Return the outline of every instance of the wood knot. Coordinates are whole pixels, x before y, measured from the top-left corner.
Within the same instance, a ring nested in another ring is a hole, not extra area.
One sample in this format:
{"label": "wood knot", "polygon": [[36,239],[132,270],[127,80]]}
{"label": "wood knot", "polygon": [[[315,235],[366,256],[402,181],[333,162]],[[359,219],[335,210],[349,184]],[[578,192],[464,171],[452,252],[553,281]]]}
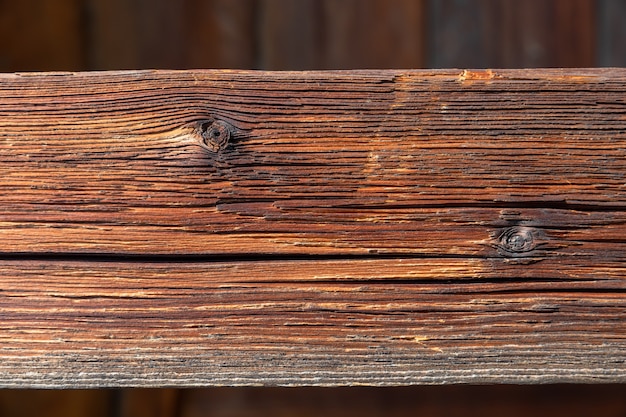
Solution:
{"label": "wood knot", "polygon": [[534,233],[532,228],[521,226],[514,226],[502,230],[497,238],[496,243],[497,248],[506,254],[514,255],[527,253],[535,249],[536,245]]}
{"label": "wood knot", "polygon": [[201,139],[200,143],[205,149],[216,153],[224,150],[227,148],[233,132],[232,126],[226,122],[221,120],[208,120],[200,123],[199,132]]}

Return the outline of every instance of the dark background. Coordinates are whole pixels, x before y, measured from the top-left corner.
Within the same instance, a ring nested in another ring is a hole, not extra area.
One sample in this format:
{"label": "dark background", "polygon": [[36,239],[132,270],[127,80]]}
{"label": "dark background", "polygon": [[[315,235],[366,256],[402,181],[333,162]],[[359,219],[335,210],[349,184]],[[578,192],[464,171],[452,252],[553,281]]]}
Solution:
{"label": "dark background", "polygon": [[[170,0],[0,0],[0,72],[29,71],[65,71],[162,68],[227,68],[281,70],[384,68],[432,68],[455,67],[474,68],[626,66],[626,0]],[[549,385],[545,386],[437,386],[382,388],[234,388],[62,391],[0,390],[0,417],[7,416],[216,416],[485,416],[626,416],[626,387],[622,385]]]}
{"label": "dark background", "polygon": [[163,68],[228,68],[282,70],[325,69],[469,67],[473,68],[626,66],[626,1],[616,0],[178,0],[0,0],[0,71],[97,70]]}

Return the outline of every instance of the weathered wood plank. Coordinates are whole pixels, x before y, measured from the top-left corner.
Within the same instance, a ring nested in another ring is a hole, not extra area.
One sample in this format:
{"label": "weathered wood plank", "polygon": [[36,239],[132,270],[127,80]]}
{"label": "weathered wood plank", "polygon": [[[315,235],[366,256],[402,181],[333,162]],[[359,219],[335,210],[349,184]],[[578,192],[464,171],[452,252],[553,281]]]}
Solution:
{"label": "weathered wood plank", "polygon": [[[210,254],[388,254],[496,256],[502,249],[502,233],[524,226],[530,242],[521,255],[622,257],[625,196],[623,144],[626,133],[622,71],[575,71],[567,74],[559,72],[371,72],[270,74],[249,72],[142,72],[105,75],[7,76],[2,77],[0,185],[7,192],[3,195],[0,252],[9,253]],[[202,129],[211,130],[211,118],[232,125],[228,147],[216,152],[202,147]]]}
{"label": "weathered wood plank", "polygon": [[466,382],[622,382],[626,381],[625,261],[626,151],[626,70],[284,72],[210,71],[2,75],[0,79],[0,356],[0,385],[53,387],[283,384],[287,385],[400,384]]}
{"label": "weathered wood plank", "polygon": [[412,383],[473,382],[604,382],[624,379],[624,337],[626,330],[623,278],[577,279],[503,278],[495,268],[480,279],[480,268],[451,261],[413,262],[404,260],[292,261],[275,262],[183,263],[133,263],[40,261],[2,261],[2,314],[0,375],[4,386],[45,386],[257,384],[359,384],[392,385]]}

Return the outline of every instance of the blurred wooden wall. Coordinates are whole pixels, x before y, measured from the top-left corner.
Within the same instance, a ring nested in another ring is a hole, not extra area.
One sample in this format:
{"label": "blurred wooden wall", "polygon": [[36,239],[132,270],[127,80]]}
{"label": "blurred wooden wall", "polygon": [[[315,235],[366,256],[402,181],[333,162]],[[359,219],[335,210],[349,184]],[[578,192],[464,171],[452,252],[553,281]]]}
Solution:
{"label": "blurred wooden wall", "polygon": [[200,417],[312,417],[316,416],[333,417],[520,417],[622,417],[626,415],[626,389],[620,385],[461,386],[428,386],[377,388],[366,387],[318,388],[307,387],[297,388],[213,388],[180,390],[166,389],[40,391],[17,390],[0,390],[0,416],[7,417]]}
{"label": "blurred wooden wall", "polygon": [[293,69],[418,68],[429,67],[543,67],[626,66],[626,1],[618,0],[261,0],[0,0],[0,72],[56,70],[89,70],[155,68],[206,68]]}

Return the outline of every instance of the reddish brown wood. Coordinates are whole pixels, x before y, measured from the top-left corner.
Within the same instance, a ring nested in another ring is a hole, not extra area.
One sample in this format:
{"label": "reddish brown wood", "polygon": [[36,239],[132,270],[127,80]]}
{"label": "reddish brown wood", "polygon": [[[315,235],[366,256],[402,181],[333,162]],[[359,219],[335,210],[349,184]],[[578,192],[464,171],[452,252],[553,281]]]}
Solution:
{"label": "reddish brown wood", "polygon": [[0,80],[0,293],[0,385],[58,387],[283,384],[287,385],[400,384],[467,382],[623,382],[626,375],[624,272],[626,110],[624,96],[626,70],[585,70],[284,72],[210,71],[160,71],[3,75]]}

